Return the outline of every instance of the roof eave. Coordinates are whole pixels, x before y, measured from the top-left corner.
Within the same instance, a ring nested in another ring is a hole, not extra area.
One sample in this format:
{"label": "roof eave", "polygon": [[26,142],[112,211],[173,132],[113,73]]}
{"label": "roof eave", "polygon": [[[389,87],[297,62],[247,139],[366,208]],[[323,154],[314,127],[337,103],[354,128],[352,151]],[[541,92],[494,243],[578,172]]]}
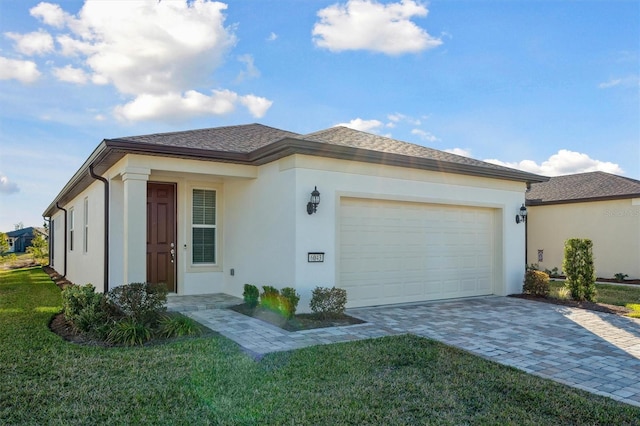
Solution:
{"label": "roof eave", "polygon": [[546,182],[550,178],[516,170],[503,170],[449,162],[431,159],[377,151],[291,138],[286,138],[252,152],[250,156],[251,162],[256,165],[264,164],[292,154],[303,154],[355,161],[359,161],[392,166],[405,167],[434,171],[469,175],[474,176],[509,180],[530,183]]}
{"label": "roof eave", "polygon": [[634,193],[632,194],[627,194],[606,196],[592,197],[583,198],[575,199],[569,199],[553,200],[545,201],[538,199],[526,200],[526,206],[532,206],[555,205],[562,204],[583,203],[587,202],[610,201],[626,199],[640,198],[640,193]]}
{"label": "roof eave", "polygon": [[95,166],[99,175],[116,163],[111,153],[121,153],[120,159],[127,154],[149,155],[222,162],[258,166],[295,154],[303,154],[323,157],[426,170],[530,183],[546,182],[550,178],[516,170],[503,170],[449,162],[431,159],[331,144],[287,137],[248,153],[212,150],[135,142],[124,139],[106,139],[101,142],[43,213],[43,217],[51,217],[57,209],[56,204],[68,202],[71,198],[70,194],[77,192],[76,187],[85,184],[81,191],[93,180],[88,173],[90,166]]}

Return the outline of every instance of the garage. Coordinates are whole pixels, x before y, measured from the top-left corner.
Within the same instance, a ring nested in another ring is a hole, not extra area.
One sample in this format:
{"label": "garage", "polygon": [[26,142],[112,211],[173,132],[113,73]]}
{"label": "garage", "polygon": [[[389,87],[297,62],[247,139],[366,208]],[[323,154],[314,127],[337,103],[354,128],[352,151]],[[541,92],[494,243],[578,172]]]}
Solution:
{"label": "garage", "polygon": [[365,306],[487,295],[494,294],[496,227],[496,209],[477,207],[366,199],[344,197],[340,201],[338,286],[346,289],[350,307]]}

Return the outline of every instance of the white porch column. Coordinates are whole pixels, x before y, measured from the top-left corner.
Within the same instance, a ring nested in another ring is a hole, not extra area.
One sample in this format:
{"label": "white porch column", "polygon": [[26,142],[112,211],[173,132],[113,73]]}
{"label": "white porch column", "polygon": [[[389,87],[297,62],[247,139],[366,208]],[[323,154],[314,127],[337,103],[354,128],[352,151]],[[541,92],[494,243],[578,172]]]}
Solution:
{"label": "white porch column", "polygon": [[124,284],[146,281],[146,256],[147,228],[146,224],[147,216],[147,183],[150,173],[149,169],[134,167],[127,167],[122,175],[124,196],[123,233],[123,272]]}

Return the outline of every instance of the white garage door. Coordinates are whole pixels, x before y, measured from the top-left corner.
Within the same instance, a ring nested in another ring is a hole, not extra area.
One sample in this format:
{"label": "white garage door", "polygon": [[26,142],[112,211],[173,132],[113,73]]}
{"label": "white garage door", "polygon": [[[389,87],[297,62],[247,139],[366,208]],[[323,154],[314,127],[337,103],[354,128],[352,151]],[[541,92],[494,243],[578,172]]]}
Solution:
{"label": "white garage door", "polygon": [[348,198],[341,199],[339,286],[347,290],[349,306],[353,307],[485,295],[493,294],[494,256],[494,209],[458,206]]}

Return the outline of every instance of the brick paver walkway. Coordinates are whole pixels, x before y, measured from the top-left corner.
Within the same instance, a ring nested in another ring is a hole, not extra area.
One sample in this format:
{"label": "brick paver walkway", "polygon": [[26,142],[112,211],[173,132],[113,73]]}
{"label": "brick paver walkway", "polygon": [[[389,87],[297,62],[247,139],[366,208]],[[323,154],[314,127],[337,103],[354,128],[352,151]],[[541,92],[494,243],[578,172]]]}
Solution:
{"label": "brick paver walkway", "polygon": [[174,296],[169,299],[169,309],[183,312],[215,331],[235,341],[245,350],[258,357],[270,352],[291,350],[310,346],[409,333],[434,339],[509,366],[591,392],[640,406],[640,320],[602,313],[514,298],[492,297],[349,309],[348,314],[367,322],[350,326],[291,332],[224,308],[242,301],[237,298],[220,294],[197,296]]}

